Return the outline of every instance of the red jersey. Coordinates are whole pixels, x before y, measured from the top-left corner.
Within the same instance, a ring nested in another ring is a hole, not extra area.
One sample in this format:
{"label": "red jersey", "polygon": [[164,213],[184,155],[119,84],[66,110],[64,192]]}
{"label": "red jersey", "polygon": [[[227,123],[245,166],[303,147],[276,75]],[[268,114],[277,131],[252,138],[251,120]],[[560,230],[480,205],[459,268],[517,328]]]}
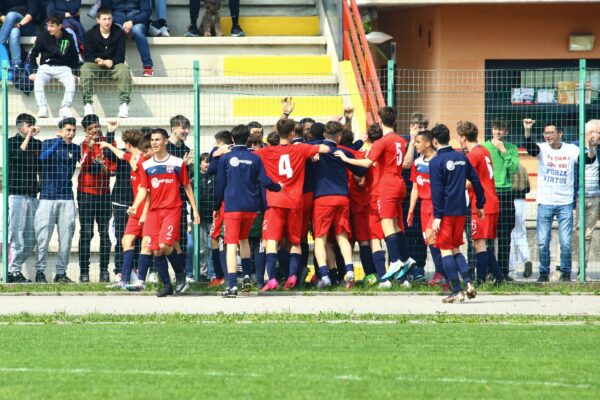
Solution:
{"label": "red jersey", "polygon": [[[143,170],[143,162],[149,159],[144,154],[140,154],[139,158],[137,162],[137,170],[135,171],[131,168],[130,175],[130,179],[133,195],[134,200],[136,198],[140,181],[140,171]],[[127,152],[123,154],[123,159],[129,163],[133,157],[132,153]],[[136,218],[140,218],[143,211],[143,207],[140,207],[137,212],[135,216]]]}
{"label": "red jersey", "polygon": [[368,155],[369,159],[380,164],[379,182],[377,190],[380,196],[389,197],[400,197],[401,193],[405,191],[405,184],[402,175],[402,165],[404,154],[406,150],[406,140],[396,133],[391,132],[386,134],[380,139],[374,142]]}
{"label": "red jersey", "polygon": [[411,169],[410,180],[417,186],[418,196],[420,199],[424,199],[431,200],[431,191],[429,173],[429,160],[426,161],[422,155],[414,161]]}
{"label": "red jersey", "polygon": [[[366,182],[364,186],[359,186],[357,181],[349,168],[346,169],[348,180],[348,187],[350,202],[350,209],[352,213],[360,212],[366,208],[370,200],[370,192],[366,188]],[[343,146],[337,146],[340,148],[348,151],[357,159],[364,159],[366,154],[364,151],[359,151]]]}
{"label": "red jersey", "polygon": [[[92,147],[89,147],[85,141],[81,145],[81,169],[78,178],[78,192],[94,195],[105,195],[110,193],[110,180],[111,172],[116,171],[116,164],[104,157],[103,150],[98,143],[94,143]],[[95,162],[97,156],[101,156],[102,161],[101,165]],[[100,140],[106,140],[103,136]]]}
{"label": "red jersey", "polygon": [[143,162],[142,167],[139,171],[139,187],[149,189],[151,198],[150,210],[181,207],[182,203],[179,191],[180,185],[186,186],[189,182],[186,165],[181,158],[170,155],[165,161],[158,161],[153,157]]}
{"label": "red jersey", "polygon": [[365,177],[366,177],[365,185],[369,200],[367,202],[371,203],[377,202],[378,198],[378,192],[380,175],[380,171],[381,167],[377,162],[370,168],[369,168]]}
{"label": "red jersey", "polygon": [[[467,156],[478,176],[484,191],[486,201],[484,207],[484,212],[487,214],[499,213],[499,201],[496,194],[493,168],[490,153],[484,146],[478,145],[467,154]],[[470,202],[474,212],[476,209],[475,194],[472,188],[469,191]]]}
{"label": "red jersey", "polygon": [[267,191],[267,202],[269,207],[288,208],[297,208],[301,206],[302,194],[305,173],[306,161],[319,152],[320,146],[300,143],[274,146],[268,146],[260,149],[255,152],[262,160],[267,175],[275,182],[281,182],[284,186],[282,190],[278,192]]}

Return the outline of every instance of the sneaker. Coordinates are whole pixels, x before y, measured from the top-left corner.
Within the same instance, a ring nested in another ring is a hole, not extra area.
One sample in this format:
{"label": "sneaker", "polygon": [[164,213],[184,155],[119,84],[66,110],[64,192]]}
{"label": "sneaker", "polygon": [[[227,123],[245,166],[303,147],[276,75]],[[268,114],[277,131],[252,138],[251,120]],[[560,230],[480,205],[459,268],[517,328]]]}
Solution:
{"label": "sneaker", "polygon": [[89,275],[88,273],[81,273],[79,279],[80,282],[83,283],[88,283],[90,282]]}
{"label": "sneaker", "polygon": [[124,282],[118,281],[120,282],[114,282],[111,284],[106,286],[107,288],[117,290],[127,290],[127,286],[125,282]]}
{"label": "sneaker", "polygon": [[406,288],[410,288],[412,286],[410,280],[409,280],[405,278],[401,281],[401,283],[402,287]]}
{"label": "sneaker", "polygon": [[193,277],[186,277],[186,282],[189,283],[194,283],[195,281]]}
{"label": "sneaker", "polygon": [[277,290],[279,285],[277,279],[273,278],[274,279],[271,279],[262,287],[261,292],[265,292]]}
{"label": "sneaker", "polygon": [[219,287],[223,285],[225,281],[225,279],[223,278],[219,278],[213,277],[209,283],[208,286],[210,288],[215,287]]}
{"label": "sneaker", "polygon": [[350,288],[354,287],[355,281],[354,273],[350,271],[348,272],[347,272],[344,278],[345,282],[345,285],[346,289],[352,289]]}
{"label": "sneaker", "polygon": [[15,273],[11,273],[7,275],[7,283],[31,283],[31,280],[28,279],[24,277],[22,273],[20,271]]}
{"label": "sneaker", "polygon": [[159,27],[155,26],[156,22],[153,22],[148,26],[147,35],[153,37],[157,37],[161,35],[161,31]]}
{"label": "sneaker", "polygon": [[556,283],[560,281],[562,273],[561,274],[560,269],[557,268],[555,271],[553,271],[549,278],[549,282]]}
{"label": "sneaker", "polygon": [[110,282],[110,275],[109,271],[105,270],[101,270],[103,271],[100,271],[99,282],[104,283]]}
{"label": "sneaker", "polygon": [[209,281],[208,277],[206,275],[202,275],[202,273],[199,277],[198,282],[203,283],[208,283]]}
{"label": "sneaker", "polygon": [[397,260],[389,265],[389,267],[386,273],[381,279],[382,280],[386,280],[390,278],[399,272],[403,267],[403,263],[399,260]]}
{"label": "sneaker", "polygon": [[297,283],[297,279],[296,275],[291,275],[286,281],[284,287],[284,289],[289,290],[294,288],[295,287]]}
{"label": "sneaker", "polygon": [[524,264],[524,269],[523,276],[524,278],[528,278],[531,277],[532,273],[532,262],[530,261],[526,261]]}
{"label": "sneaker", "polygon": [[122,278],[121,280],[122,274],[120,273],[116,273],[113,282],[121,282]]}
{"label": "sneaker", "polygon": [[132,291],[136,292],[138,291],[142,291],[145,289],[145,285],[143,281],[138,279],[138,280],[132,281],[134,282],[125,286],[128,291]]}
{"label": "sneaker", "polygon": [[170,37],[169,28],[166,24],[159,29],[160,33],[159,35],[163,37]]}
{"label": "sneaker", "polygon": [[244,292],[248,293],[252,291],[252,282],[249,276],[247,275],[246,274],[243,278],[242,285],[242,292]]}
{"label": "sneaker", "polygon": [[420,274],[413,278],[412,283],[413,284],[421,285],[422,284],[427,284],[427,281],[424,275],[423,275]]}
{"label": "sneaker", "polygon": [[118,114],[118,118],[128,118],[128,112],[129,112],[127,103],[121,103],[119,109]]}
{"label": "sneaker", "polygon": [[186,292],[189,288],[189,284],[187,281],[185,272],[181,272],[183,273],[177,273],[176,276],[176,281],[175,292],[178,293],[182,293]]}
{"label": "sneaker", "polygon": [[571,274],[569,273],[562,273],[560,277],[560,281],[563,282],[571,282]]}
{"label": "sneaker", "polygon": [[35,281],[37,283],[48,283],[44,273],[45,272],[39,271],[36,272]]}
{"label": "sneaker", "polygon": [[496,278],[493,282],[493,286],[495,287],[499,287],[505,284],[505,281],[503,280],[498,280]]}
{"label": "sneaker", "polygon": [[151,66],[144,66],[143,69],[143,76],[146,77],[150,77],[154,76],[153,67]]}
{"label": "sneaker", "polygon": [[200,35],[200,33],[197,26],[193,25],[189,25],[187,28],[187,32],[183,35],[186,37],[199,37]]}
{"label": "sneaker", "polygon": [[365,286],[374,286],[377,284],[378,280],[376,275],[374,274],[370,274],[366,276],[365,275],[364,282]]}
{"label": "sneaker", "polygon": [[75,282],[72,281],[72,280],[67,277],[66,273],[62,273],[64,274],[56,274],[54,278],[54,283],[70,284]]}
{"label": "sneaker", "polygon": [[476,297],[477,293],[477,292],[473,284],[471,283],[467,283],[467,285],[466,294],[468,299],[473,299]]}
{"label": "sneaker", "polygon": [[379,289],[391,289],[392,287],[392,282],[389,280],[385,280],[387,281],[380,282],[378,286]]}
{"label": "sneaker", "polygon": [[325,276],[318,281],[317,286],[318,289],[324,289],[328,288],[332,286],[332,283],[329,277],[327,276]]}
{"label": "sneaker", "polygon": [[404,263],[403,263],[402,267],[399,272],[395,279],[398,281],[402,280],[405,276],[407,276],[410,271],[416,266],[416,263],[414,259],[410,258]]}
{"label": "sneaker", "polygon": [[164,297],[168,296],[173,295],[173,288],[171,284],[163,286],[157,293],[156,296],[159,297]]}
{"label": "sneaker", "polygon": [[504,281],[507,282],[514,282],[514,278],[512,278],[509,274],[505,274],[504,277]]}
{"label": "sneaker", "polygon": [[238,294],[238,291],[237,287],[231,287],[233,288],[229,288],[222,293],[222,297],[225,298],[236,298]]}
{"label": "sneaker", "polygon": [[537,282],[541,283],[545,283],[549,282],[549,278],[548,274],[540,274],[538,280],[537,278]]}
{"label": "sneaker", "polygon": [[94,114],[94,112],[93,105],[90,103],[88,103],[84,105],[84,116],[91,115],[89,114]]}
{"label": "sneaker", "polygon": [[151,272],[148,274],[147,281],[149,283],[158,283],[158,274],[155,272]]}
{"label": "sneaker", "polygon": [[87,15],[91,18],[95,20],[97,16],[97,14],[100,8],[101,4],[100,2],[96,2],[98,3],[94,3],[87,13]]}
{"label": "sneaker", "polygon": [[70,118],[74,117],[73,116],[71,109],[71,107],[63,106],[65,107],[61,107],[59,111],[59,119]]}
{"label": "sneaker", "polygon": [[48,108],[46,107],[40,107],[38,108],[37,117],[40,118],[48,118],[49,113],[48,112]]}
{"label": "sneaker", "polygon": [[432,279],[429,280],[428,283],[429,286],[434,286],[441,285],[444,281],[445,283],[445,278],[444,274],[440,272],[436,272],[433,276]]}
{"label": "sneaker", "polygon": [[233,26],[231,30],[231,36],[234,37],[241,37],[245,36],[245,34],[242,29],[239,25],[235,25],[237,26]]}
{"label": "sneaker", "polygon": [[442,300],[443,303],[455,303],[459,302],[460,303],[464,302],[465,298],[465,296],[462,291],[460,292],[451,294],[451,295],[447,297]]}

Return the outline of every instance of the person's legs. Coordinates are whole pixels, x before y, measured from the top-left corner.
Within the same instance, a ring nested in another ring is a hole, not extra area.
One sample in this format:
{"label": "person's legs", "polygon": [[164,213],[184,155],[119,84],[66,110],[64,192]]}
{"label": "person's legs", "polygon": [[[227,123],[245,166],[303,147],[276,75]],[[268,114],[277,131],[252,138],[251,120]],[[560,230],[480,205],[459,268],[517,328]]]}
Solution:
{"label": "person's legs", "polygon": [[136,46],[140,55],[143,67],[153,67],[153,62],[151,57],[150,50],[146,36],[147,32],[147,25],[139,23],[134,25],[132,31],[132,36],[136,44]]}
{"label": "person's legs", "polygon": [[229,0],[229,7],[230,13],[232,20],[232,30],[233,28],[234,27],[239,26],[239,18],[240,4],[240,0]]}
{"label": "person's legs", "polygon": [[84,105],[93,103],[93,96],[94,92],[93,90],[94,82],[100,74],[101,70],[100,66],[94,63],[89,62],[85,62],[80,69],[80,81],[82,93],[83,103]]}
{"label": "person's legs", "polygon": [[199,15],[200,9],[200,0],[189,0],[190,23],[190,24],[196,27],[198,26],[197,21]]}
{"label": "person's legs", "polygon": [[64,66],[66,67],[53,67],[56,69],[56,73],[55,77],[63,84],[64,88],[64,92],[63,99],[61,104],[61,108],[71,108],[76,88],[75,78],[74,77],[71,68]]}
{"label": "person's legs", "polygon": [[35,210],[33,210],[33,198],[27,196],[15,195],[9,195],[8,210],[8,241],[10,248],[10,253],[13,257],[11,263],[9,263],[8,271],[13,274],[21,272],[22,264],[26,261],[32,250],[31,241],[29,237],[32,233],[27,231],[27,229],[32,229],[32,225],[35,218]]}
{"label": "person's legs", "polygon": [[586,270],[589,259],[589,255],[591,244],[592,237],[595,227],[597,223],[600,210],[600,197],[590,197],[585,199],[585,256]]}
{"label": "person's legs", "polygon": [[54,226],[58,220],[57,201],[53,200],[40,200],[39,206],[35,216],[35,227],[37,246],[36,271],[44,272],[47,265],[48,246],[54,229]]}
{"label": "person's legs", "polygon": [[80,275],[89,275],[90,253],[90,244],[93,236],[94,210],[97,204],[94,204],[94,196],[83,193],[78,193],[78,208],[80,224],[79,251],[79,257]]}
{"label": "person's legs", "polygon": [[73,200],[59,200],[58,221],[58,235],[59,249],[57,255],[56,274],[65,274],[69,262],[72,240],[75,228],[75,221],[76,217],[75,204]]}
{"label": "person's legs", "polygon": [[[16,12],[11,11],[6,14],[4,23],[0,27],[0,44],[4,44],[8,41],[15,24],[19,22],[23,19],[22,15]],[[12,54],[12,47],[11,52]]]}
{"label": "person's legs", "polygon": [[[115,269],[112,271],[117,274],[122,272],[123,258],[123,250],[122,240],[124,236],[128,216],[127,213],[127,207],[120,206],[112,203],[113,209],[113,213],[115,233],[117,240],[115,247],[115,253],[114,257]],[[132,248],[133,253],[134,255],[134,251]]]}
{"label": "person's legs", "polygon": [[539,260],[539,271],[540,275],[548,275],[550,272],[550,246],[552,223],[554,212],[554,206],[540,204],[538,205],[537,228],[537,237]]}
{"label": "person's legs", "polygon": [[[210,233],[210,223],[202,223],[201,221],[200,225],[198,242],[200,271],[200,275],[203,275],[207,277],[211,275],[210,260],[209,231]],[[211,274],[214,275],[214,270]]]}
{"label": "person's legs", "polygon": [[112,205],[110,200],[110,194],[98,196],[95,213],[95,218],[98,228],[98,232],[100,240],[100,259],[99,261],[101,273],[108,271],[108,267],[110,260],[111,243],[109,235],[109,222],[112,215]]}
{"label": "person's legs", "polygon": [[511,233],[515,224],[515,218],[514,197],[511,190],[507,192],[498,192],[500,207],[497,232],[498,252],[498,262],[504,275],[508,275],[509,269],[509,261]]}
{"label": "person's legs", "polygon": [[572,243],[573,221],[573,206],[572,204],[557,206],[557,213],[558,231],[560,246],[560,258],[561,262],[560,266],[562,274],[568,276],[571,274],[572,264]]}
{"label": "person's legs", "polygon": [[53,78],[53,76],[50,70],[52,68],[46,64],[39,66],[39,67],[36,73],[36,77],[34,83],[34,93],[38,109],[46,109],[47,111],[48,106],[46,97],[44,89],[46,84]]}
{"label": "person's legs", "polygon": [[119,94],[119,99],[120,103],[130,104],[130,96],[132,89],[132,83],[131,76],[129,68],[125,63],[115,65],[110,72],[111,73],[110,78],[117,81],[117,90]]}
{"label": "person's legs", "polygon": [[515,215],[515,226],[511,233],[511,243],[509,261],[510,259],[509,266],[510,272],[516,272],[518,267],[523,263],[530,260],[530,253],[525,223],[526,199],[514,199]]}

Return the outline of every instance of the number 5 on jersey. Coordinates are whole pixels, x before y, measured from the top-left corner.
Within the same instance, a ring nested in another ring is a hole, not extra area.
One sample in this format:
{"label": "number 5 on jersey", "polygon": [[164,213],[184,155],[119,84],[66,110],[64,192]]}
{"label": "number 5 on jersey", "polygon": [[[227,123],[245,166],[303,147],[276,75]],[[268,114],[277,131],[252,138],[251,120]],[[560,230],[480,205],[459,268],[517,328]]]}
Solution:
{"label": "number 5 on jersey", "polygon": [[280,157],[278,167],[280,176],[286,176],[288,179],[293,177],[293,172],[290,161],[289,154],[285,154]]}

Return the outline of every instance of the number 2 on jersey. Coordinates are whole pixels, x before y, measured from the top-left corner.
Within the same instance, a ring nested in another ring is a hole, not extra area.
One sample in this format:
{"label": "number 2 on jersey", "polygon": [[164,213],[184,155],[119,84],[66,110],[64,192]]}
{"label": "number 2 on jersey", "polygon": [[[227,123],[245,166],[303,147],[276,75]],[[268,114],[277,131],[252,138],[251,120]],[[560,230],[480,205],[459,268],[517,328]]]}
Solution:
{"label": "number 2 on jersey", "polygon": [[285,176],[289,179],[293,176],[293,172],[290,161],[289,154],[285,154],[280,157],[278,167],[280,176]]}

